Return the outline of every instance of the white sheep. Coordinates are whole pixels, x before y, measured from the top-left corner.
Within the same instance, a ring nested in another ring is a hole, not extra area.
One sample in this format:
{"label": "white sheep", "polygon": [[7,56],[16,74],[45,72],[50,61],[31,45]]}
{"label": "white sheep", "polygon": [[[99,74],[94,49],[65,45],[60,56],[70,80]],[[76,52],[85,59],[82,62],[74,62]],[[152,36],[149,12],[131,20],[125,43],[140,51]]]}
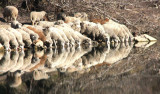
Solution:
{"label": "white sheep", "polygon": [[30,14],[30,18],[32,22],[32,25],[38,24],[35,22],[38,22],[44,19],[47,20],[48,20],[47,13],[44,11],[36,12],[38,11],[32,11]]}
{"label": "white sheep", "polygon": [[4,9],[3,15],[4,19],[7,18],[7,22],[8,22],[8,18],[9,16],[11,21],[11,19],[16,20],[18,15],[18,9],[16,7],[12,6],[6,6]]}
{"label": "white sheep", "polygon": [[[64,40],[65,42],[65,44],[68,48],[69,44],[69,40],[63,31],[64,30],[59,29],[59,31],[58,31],[61,36]],[[57,27],[57,25],[54,26]]]}
{"label": "white sheep", "polygon": [[48,35],[50,36],[53,41],[54,41],[56,47],[56,43],[60,46],[64,47],[65,43],[65,42],[62,37],[59,33],[58,31],[60,30],[54,27],[50,27],[45,29],[47,31],[49,31]]}
{"label": "white sheep", "polygon": [[88,45],[92,44],[91,41],[92,43],[91,39],[83,35],[77,31],[73,32],[80,38],[81,44],[90,44]]}
{"label": "white sheep", "polygon": [[55,27],[63,31],[67,37],[67,38],[69,41],[72,47],[73,46],[75,45],[75,40],[74,39],[68,30],[65,29],[67,29],[66,26],[67,28],[66,24],[62,24],[58,25]]}
{"label": "white sheep", "polygon": [[14,34],[3,28],[1,28],[3,32],[4,33],[8,36],[11,48],[16,49],[18,48],[18,43],[15,36],[14,35]]}
{"label": "white sheep", "polygon": [[39,21],[37,25],[40,26],[45,27],[43,28],[47,27],[54,26],[55,22],[43,21]]}
{"label": "white sheep", "polygon": [[71,36],[74,40],[73,42],[77,44],[78,45],[80,45],[80,38],[76,35],[74,31],[69,25],[64,23],[65,24],[61,24],[62,27],[64,28],[63,31],[67,36]]}
{"label": "white sheep", "polygon": [[109,36],[107,32],[106,34],[103,27],[100,26],[102,25],[91,22],[87,21],[83,21],[81,24],[81,29],[80,33],[84,34],[85,35],[95,41],[100,41],[100,40],[104,41],[109,40]]}
{"label": "white sheep", "polygon": [[[107,34],[108,33],[109,34],[111,38],[112,38],[117,42],[124,42],[126,37],[125,34],[126,36],[126,34],[123,28],[120,24],[115,22],[111,20],[110,20],[104,24],[103,25],[104,28]],[[128,36],[127,35],[127,37],[128,37]]]}
{"label": "white sheep", "polygon": [[2,29],[0,29],[0,42],[3,46],[5,50],[10,50],[10,43],[9,45],[10,40],[8,36],[6,35]]}
{"label": "white sheep", "polygon": [[21,29],[16,29],[17,31],[21,33],[23,41],[25,47],[30,47],[32,43],[30,36],[28,33]]}
{"label": "white sheep", "polygon": [[12,33],[15,35],[13,36],[15,36],[20,48],[23,49],[24,47],[23,39],[22,34],[15,29],[11,28],[8,28],[7,30]]}

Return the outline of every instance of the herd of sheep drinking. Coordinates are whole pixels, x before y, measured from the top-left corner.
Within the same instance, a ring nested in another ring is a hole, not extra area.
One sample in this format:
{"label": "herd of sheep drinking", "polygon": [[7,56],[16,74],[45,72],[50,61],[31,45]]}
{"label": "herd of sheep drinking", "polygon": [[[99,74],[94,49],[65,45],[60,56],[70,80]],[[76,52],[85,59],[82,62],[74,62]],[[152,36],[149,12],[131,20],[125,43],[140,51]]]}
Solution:
{"label": "herd of sheep drinking", "polygon": [[[12,19],[11,26],[5,27],[0,28],[0,42],[3,46],[6,51],[4,53],[0,53],[0,74],[6,74],[7,72],[11,73],[7,77],[11,76],[14,80],[11,81],[10,86],[13,87],[17,87],[23,82],[21,77],[24,73],[29,72],[33,72],[33,76],[34,80],[48,79],[49,77],[47,73],[55,71],[66,72],[72,72],[77,71],[80,73],[87,71],[93,66],[100,66],[104,64],[108,64],[109,65],[114,63],[128,56],[133,46],[133,42],[131,42],[134,38],[126,26],[115,22],[109,19],[105,19],[103,20],[99,19],[95,19],[91,21],[88,20],[88,15],[85,13],[75,13],[73,17],[62,14],[61,17],[62,20],[51,22],[48,21],[47,14],[45,11],[37,12],[34,11],[30,13],[30,18],[32,22],[32,25],[23,24],[23,25],[16,20],[18,15],[18,11],[16,7],[12,6],[6,6],[4,9],[3,15],[8,23],[8,18]],[[48,49],[37,51],[27,50],[23,50],[25,48],[29,48],[34,46]],[[99,43],[105,43],[104,47],[96,48],[92,49],[92,44],[96,42]],[[110,47],[110,43],[117,44],[115,48]],[[17,50],[21,49],[22,51],[18,52],[19,51],[13,51],[9,52],[11,49]]]}
{"label": "herd of sheep drinking", "polygon": [[95,19],[91,21],[88,20],[88,16],[85,12],[79,13],[75,13],[73,17],[62,14],[61,17],[64,20],[60,20],[52,22],[46,21],[48,20],[47,13],[44,11],[39,12],[33,11],[30,14],[30,18],[32,22],[32,25],[23,24],[25,25],[23,25],[16,20],[18,15],[18,10],[16,7],[12,6],[6,6],[3,13],[4,19],[9,20],[8,18],[9,18],[13,21],[11,21],[11,26],[10,27],[0,28],[0,42],[3,46],[5,50],[16,49],[21,49],[31,47],[31,45],[34,45],[39,46],[44,48],[55,47],[62,47],[62,49],[68,47],[78,47],[82,44],[88,45],[92,45],[92,41],[96,41],[98,43],[103,42],[108,43],[113,42],[115,43],[132,41],[133,37],[131,33],[128,28],[124,25],[115,22],[107,18],[103,20],[99,19]]}

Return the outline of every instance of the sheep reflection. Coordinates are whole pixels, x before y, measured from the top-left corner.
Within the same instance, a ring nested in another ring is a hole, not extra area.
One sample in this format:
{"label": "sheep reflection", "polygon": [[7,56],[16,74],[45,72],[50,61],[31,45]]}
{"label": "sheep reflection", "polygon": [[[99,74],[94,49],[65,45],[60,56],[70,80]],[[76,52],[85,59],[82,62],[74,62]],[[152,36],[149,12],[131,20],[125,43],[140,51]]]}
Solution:
{"label": "sheep reflection", "polygon": [[[131,50],[133,46],[133,44],[124,43],[114,44],[110,46],[109,44],[103,44],[93,48],[93,47],[90,46],[86,47],[81,46],[77,49],[73,48],[75,47],[70,47],[68,50],[66,49],[62,51],[61,49],[48,49],[35,51],[33,50],[27,50],[19,52],[14,51],[12,52],[5,52],[0,53],[0,71],[2,75],[7,75],[7,79],[6,79],[8,83],[11,87],[15,87],[19,86],[22,82],[21,76],[26,73],[26,74],[29,73],[33,75],[33,79],[35,80],[48,79],[49,77],[48,73],[56,71],[66,73],[73,73],[71,72],[83,73],[89,71],[92,66],[94,66],[102,64],[112,64],[122,59],[127,57]],[[9,82],[10,78],[11,78],[15,79]]]}

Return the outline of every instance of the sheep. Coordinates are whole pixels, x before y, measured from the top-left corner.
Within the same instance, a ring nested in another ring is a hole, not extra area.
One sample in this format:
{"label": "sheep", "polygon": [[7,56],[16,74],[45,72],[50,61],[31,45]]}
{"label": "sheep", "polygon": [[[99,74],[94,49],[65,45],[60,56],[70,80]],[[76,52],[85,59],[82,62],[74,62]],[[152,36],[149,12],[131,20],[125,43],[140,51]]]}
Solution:
{"label": "sheep", "polygon": [[63,32],[65,32],[66,35],[70,34],[71,36],[74,40],[73,42],[76,41],[74,42],[78,45],[80,45],[80,39],[75,33],[73,29],[68,25],[64,23],[65,24],[62,24],[60,25],[64,27]]}
{"label": "sheep", "polygon": [[77,31],[73,32],[80,38],[81,44],[90,44],[88,45],[92,44],[91,41],[92,43],[91,39],[83,35]]}
{"label": "sheep", "polygon": [[63,14],[62,16],[64,20],[65,23],[68,23],[72,22],[76,20],[80,20],[80,18],[79,18],[68,16],[65,15],[67,14]]}
{"label": "sheep", "polygon": [[6,51],[10,50],[10,43],[9,45],[10,40],[8,36],[6,35],[2,29],[0,29],[0,42],[3,46],[5,51],[6,49]]}
{"label": "sheep", "polygon": [[[35,28],[30,26],[26,27],[29,29],[33,31],[39,35],[39,38],[45,45],[48,42],[49,44],[52,44],[52,42],[50,38],[49,39],[45,36],[45,34],[43,33],[44,32]],[[48,40],[47,39],[48,39]]]}
{"label": "sheep", "polygon": [[41,26],[45,28],[46,27],[54,26],[55,22],[43,21],[38,21],[40,22],[36,25]]}
{"label": "sheep", "polygon": [[17,31],[21,33],[24,45],[24,47],[30,47],[32,43],[31,38],[30,40],[30,35],[28,33],[21,29],[16,29]]}
{"label": "sheep", "polygon": [[124,30],[129,36],[129,40],[127,41],[133,41],[133,37],[134,38],[130,31],[125,25],[121,25]]}
{"label": "sheep", "polygon": [[7,17],[7,21],[8,23],[8,18],[9,16],[11,21],[11,19],[16,20],[18,15],[18,9],[16,7],[12,6],[6,6],[4,9],[3,15],[4,19]]}
{"label": "sheep", "polygon": [[12,50],[13,47],[13,49],[17,49],[18,47],[18,43],[15,36],[14,35],[14,34],[3,28],[0,29],[4,32],[2,33],[4,33],[8,36],[10,45]]}
{"label": "sheep", "polygon": [[[42,37],[38,39],[42,39],[42,41],[44,42],[44,48],[46,48],[47,46],[47,48],[52,46],[53,43],[51,37],[46,35],[49,34],[47,33],[49,32],[44,30],[46,29],[41,26],[39,26],[35,25],[37,26],[27,25],[23,25],[23,27],[27,27],[25,28],[30,27],[31,31],[32,30],[40,36],[38,37]],[[45,41],[43,41],[44,40],[45,38]]]}
{"label": "sheep", "polygon": [[11,22],[11,27],[15,29],[23,27],[22,26],[22,24],[15,20]]}
{"label": "sheep", "polygon": [[82,22],[79,20],[75,20],[75,21],[68,23],[66,23],[70,26],[71,26],[72,29],[76,31],[80,32],[81,28],[80,23]]}
{"label": "sheep", "polygon": [[31,30],[25,27],[20,28],[29,34],[32,41],[34,44],[36,41],[36,39],[37,41],[39,37],[38,34]]}
{"label": "sheep", "polygon": [[30,18],[32,22],[32,25],[38,24],[35,22],[38,22],[44,19],[48,21],[49,20],[47,16],[47,13],[45,11],[35,12],[37,11],[32,11],[30,14]]}
{"label": "sheep", "polygon": [[70,45],[70,46],[74,46],[75,45],[75,41],[72,36],[68,30],[66,30],[66,27],[61,24],[62,25],[56,25],[55,27],[59,29],[64,32],[64,33],[69,41]]}
{"label": "sheep", "polygon": [[22,34],[15,29],[11,28],[6,29],[13,34],[15,35],[13,36],[15,36],[20,48],[23,50],[24,46]]}
{"label": "sheep", "polygon": [[111,43],[112,41],[117,42],[124,42],[124,39],[125,37],[122,31],[118,31],[119,29],[120,28],[116,25],[118,24],[114,24],[116,23],[111,20],[110,20],[104,24],[103,25],[105,32],[109,34],[111,38]]}
{"label": "sheep", "polygon": [[88,15],[84,12],[80,12],[82,13],[78,12],[73,15],[75,16],[73,17],[80,18],[81,21],[88,21]]}
{"label": "sheep", "polygon": [[108,33],[105,32],[103,26],[102,28],[100,24],[92,23],[94,22],[83,21],[81,24],[81,29],[80,33],[81,33],[94,40],[94,41],[98,40],[97,41],[103,40],[101,41],[108,41],[109,40],[109,36]]}
{"label": "sheep", "polygon": [[[63,47],[64,49],[65,42],[62,37],[59,33],[58,31],[60,30],[54,27],[48,27],[50,28],[46,28],[45,31],[46,33],[48,31],[49,32],[48,35],[50,35],[51,38],[54,42],[55,43],[57,42],[58,45]],[[57,44],[55,44],[55,45],[56,45]]]}

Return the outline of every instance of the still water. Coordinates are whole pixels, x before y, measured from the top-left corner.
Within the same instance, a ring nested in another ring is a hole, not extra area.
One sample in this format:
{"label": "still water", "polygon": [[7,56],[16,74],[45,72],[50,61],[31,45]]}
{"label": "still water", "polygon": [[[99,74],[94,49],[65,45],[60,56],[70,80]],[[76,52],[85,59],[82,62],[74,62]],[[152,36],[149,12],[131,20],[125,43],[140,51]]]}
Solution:
{"label": "still water", "polygon": [[101,45],[97,47],[85,47],[62,49],[56,49],[40,50],[36,51],[32,50],[27,50],[20,52],[0,52],[0,94],[61,94],[139,94],[143,93],[150,94],[155,94],[160,92],[160,57],[159,50],[158,46],[160,46],[159,42],[156,43],[149,43],[151,44],[141,43],[144,45],[140,47],[140,44],[133,45],[133,43],[113,44],[111,46],[105,45]]}

